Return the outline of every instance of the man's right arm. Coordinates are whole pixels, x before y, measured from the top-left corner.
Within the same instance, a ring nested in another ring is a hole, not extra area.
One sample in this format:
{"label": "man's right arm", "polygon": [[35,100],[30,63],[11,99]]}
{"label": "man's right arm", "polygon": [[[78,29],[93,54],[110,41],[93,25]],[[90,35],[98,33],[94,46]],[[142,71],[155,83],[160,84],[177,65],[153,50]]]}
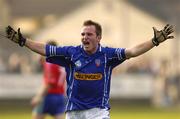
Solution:
{"label": "man's right arm", "polygon": [[31,50],[41,55],[45,56],[46,54],[45,49],[46,45],[41,43],[36,42],[30,39],[24,37],[21,32],[19,27],[17,31],[15,31],[11,26],[7,26],[5,30],[6,32],[6,37],[12,41],[18,44],[22,47],[25,46]]}
{"label": "man's right arm", "polygon": [[46,51],[45,50],[46,44],[36,42],[32,40],[27,38],[25,44],[26,47],[35,52],[41,55],[45,56],[46,55]]}

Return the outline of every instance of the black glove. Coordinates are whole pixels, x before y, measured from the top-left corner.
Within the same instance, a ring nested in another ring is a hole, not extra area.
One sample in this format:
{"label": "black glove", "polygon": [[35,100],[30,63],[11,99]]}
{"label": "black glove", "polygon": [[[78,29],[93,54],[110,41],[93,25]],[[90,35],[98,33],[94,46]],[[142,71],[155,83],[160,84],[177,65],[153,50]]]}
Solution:
{"label": "black glove", "polygon": [[9,27],[6,27],[6,37],[12,41],[18,44],[22,47],[25,45],[26,40],[22,35],[20,31],[20,28],[18,28],[18,32],[16,32],[11,26],[7,26]]}
{"label": "black glove", "polygon": [[18,33],[10,26],[9,26],[7,27],[6,28],[6,37],[11,40],[15,42],[16,43],[18,43],[15,35]]}
{"label": "black glove", "polygon": [[24,38],[20,31],[20,28],[18,28],[18,34],[17,32],[18,36],[19,41],[18,43],[22,48],[25,44],[26,40],[26,38]]}
{"label": "black glove", "polygon": [[153,28],[154,34],[154,38],[152,39],[152,43],[156,46],[158,46],[160,43],[165,41],[165,40],[174,38],[174,36],[170,36],[170,34],[174,32],[173,26],[168,24],[163,28],[165,29],[158,31],[154,26]]}

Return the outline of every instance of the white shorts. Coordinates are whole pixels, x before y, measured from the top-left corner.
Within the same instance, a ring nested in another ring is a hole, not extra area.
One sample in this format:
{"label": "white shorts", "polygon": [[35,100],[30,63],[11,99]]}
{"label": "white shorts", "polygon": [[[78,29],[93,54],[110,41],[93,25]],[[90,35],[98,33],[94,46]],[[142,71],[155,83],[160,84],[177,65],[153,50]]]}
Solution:
{"label": "white shorts", "polygon": [[91,109],[84,110],[80,110],[74,111],[66,112],[66,119],[110,119],[109,112],[108,110],[104,109],[97,108],[93,108]]}

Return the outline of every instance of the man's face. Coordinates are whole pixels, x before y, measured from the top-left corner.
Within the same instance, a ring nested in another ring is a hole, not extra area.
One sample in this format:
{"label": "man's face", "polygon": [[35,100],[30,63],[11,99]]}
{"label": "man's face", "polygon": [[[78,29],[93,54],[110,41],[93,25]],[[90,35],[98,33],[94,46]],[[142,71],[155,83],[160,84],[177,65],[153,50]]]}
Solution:
{"label": "man's face", "polygon": [[98,47],[98,45],[100,41],[101,37],[99,36],[97,36],[96,31],[96,30],[95,26],[91,25],[87,26],[83,26],[81,32],[81,39],[83,47],[83,48],[88,54],[92,54],[95,53]]}

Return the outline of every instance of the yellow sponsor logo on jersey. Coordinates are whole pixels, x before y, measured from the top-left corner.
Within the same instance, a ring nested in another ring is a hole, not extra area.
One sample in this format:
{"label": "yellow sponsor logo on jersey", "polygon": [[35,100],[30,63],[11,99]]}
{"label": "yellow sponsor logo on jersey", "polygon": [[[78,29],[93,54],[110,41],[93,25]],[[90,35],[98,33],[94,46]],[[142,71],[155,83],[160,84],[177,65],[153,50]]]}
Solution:
{"label": "yellow sponsor logo on jersey", "polygon": [[102,74],[100,73],[92,74],[88,74],[75,72],[74,77],[76,78],[74,79],[83,80],[101,80],[102,78]]}

